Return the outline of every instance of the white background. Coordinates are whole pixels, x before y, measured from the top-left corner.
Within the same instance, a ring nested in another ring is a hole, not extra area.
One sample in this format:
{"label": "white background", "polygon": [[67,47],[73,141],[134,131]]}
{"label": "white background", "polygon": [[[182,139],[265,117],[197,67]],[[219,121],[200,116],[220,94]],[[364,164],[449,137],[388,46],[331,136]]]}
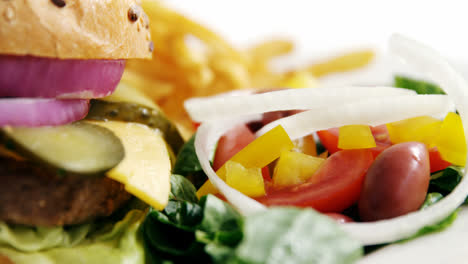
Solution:
{"label": "white background", "polygon": [[179,10],[219,33],[232,43],[240,47],[257,42],[262,39],[278,36],[290,37],[297,42],[300,54],[314,56],[339,50],[384,43],[390,34],[394,32],[402,33],[429,44],[446,56],[468,60],[468,10],[466,1],[421,1],[403,0],[383,1],[378,0],[372,1],[348,1],[326,0],[317,1],[297,0],[282,1],[266,0],[236,0],[232,1],[200,0],[165,0],[167,4]]}

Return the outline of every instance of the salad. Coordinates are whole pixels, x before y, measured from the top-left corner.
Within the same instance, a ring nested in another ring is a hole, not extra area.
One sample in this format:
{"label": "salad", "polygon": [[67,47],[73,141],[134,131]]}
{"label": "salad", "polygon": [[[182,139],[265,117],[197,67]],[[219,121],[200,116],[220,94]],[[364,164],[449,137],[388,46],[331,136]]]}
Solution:
{"label": "salad", "polygon": [[466,105],[463,99],[467,88],[462,78],[433,50],[415,41],[395,34],[390,41],[390,48],[398,56],[435,79],[440,86],[399,76],[395,77],[395,87],[354,87],[297,89],[258,93],[250,91],[205,98],[196,98],[186,101],[186,108],[193,120],[199,126],[196,134],[182,149],[177,158],[172,177],[172,195],[168,206],[161,212],[152,211],[144,224],[144,235],[154,259],[176,262],[190,260],[220,263],[354,263],[364,255],[394,243],[405,243],[429,233],[440,231],[452,224],[468,194],[467,182],[464,177],[466,158]]}

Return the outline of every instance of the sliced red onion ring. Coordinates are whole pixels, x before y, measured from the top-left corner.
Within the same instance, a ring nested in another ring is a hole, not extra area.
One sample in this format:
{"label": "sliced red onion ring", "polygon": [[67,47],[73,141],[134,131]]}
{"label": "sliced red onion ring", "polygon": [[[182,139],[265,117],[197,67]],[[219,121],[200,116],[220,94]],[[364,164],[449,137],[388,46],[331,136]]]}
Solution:
{"label": "sliced red onion ring", "polygon": [[25,126],[29,127],[62,125],[83,119],[89,111],[89,101],[79,99],[69,100],[47,99],[14,98],[13,98],[11,99],[0,99],[0,126]]}
{"label": "sliced red onion ring", "polygon": [[125,62],[124,60],[63,60],[48,58],[44,58],[25,56],[0,56],[0,97],[35,97],[50,98],[73,99],[87,99],[105,97],[112,93],[119,82],[123,73]]}

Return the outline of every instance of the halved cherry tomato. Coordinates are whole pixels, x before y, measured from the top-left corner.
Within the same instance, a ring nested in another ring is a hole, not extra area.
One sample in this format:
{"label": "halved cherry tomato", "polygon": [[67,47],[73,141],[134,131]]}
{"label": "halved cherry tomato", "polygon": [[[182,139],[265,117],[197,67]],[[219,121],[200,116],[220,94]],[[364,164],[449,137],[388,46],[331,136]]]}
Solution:
{"label": "halved cherry tomato", "polygon": [[[386,125],[381,125],[379,126],[371,127],[371,131],[373,135],[376,142],[376,147],[370,149],[374,157],[374,158],[384,150],[390,146],[391,146],[391,143]],[[317,131],[317,134],[323,146],[332,154],[342,149],[338,149],[338,142],[339,128],[330,128],[332,129]]]}
{"label": "halved cherry tomato", "polygon": [[446,168],[452,164],[442,159],[440,152],[438,151],[436,147],[429,149],[430,170],[431,173],[442,170]]}
{"label": "halved cherry tomato", "polygon": [[263,125],[266,125],[272,122],[282,118],[287,117],[301,112],[304,110],[289,110],[285,111],[279,111],[267,112],[263,114],[262,121]]}
{"label": "halved cherry tomato", "polygon": [[339,128],[329,128],[331,129],[317,131],[317,134],[323,146],[327,149],[330,154],[332,154],[340,150],[338,147],[338,142]]}
{"label": "halved cherry tomato", "polygon": [[192,123],[194,130],[197,130],[198,128],[201,124],[200,122],[192,122]]}
{"label": "halved cherry tomato", "polygon": [[[230,130],[224,135],[219,139],[213,163],[213,169],[216,171],[237,153],[245,147],[254,140],[255,140],[255,136],[251,130],[244,124],[236,126]],[[262,168],[262,173],[265,180],[271,180],[270,174],[268,168]]]}
{"label": "halved cherry tomato", "polygon": [[322,212],[340,212],[355,203],[359,199],[365,174],[372,163],[374,159],[370,150],[366,149],[360,149],[358,150],[345,150],[339,151],[329,157],[317,172],[316,176],[322,180],[315,184],[308,182],[295,186],[288,187],[280,189],[267,188],[267,195],[256,199],[267,206],[274,205],[310,207]]}

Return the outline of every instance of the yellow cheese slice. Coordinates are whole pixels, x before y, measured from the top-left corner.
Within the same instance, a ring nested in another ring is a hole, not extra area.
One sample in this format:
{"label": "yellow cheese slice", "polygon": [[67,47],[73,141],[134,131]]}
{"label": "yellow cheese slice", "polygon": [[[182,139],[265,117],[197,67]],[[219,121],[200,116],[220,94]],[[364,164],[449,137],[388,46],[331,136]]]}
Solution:
{"label": "yellow cheese slice", "polygon": [[170,188],[171,165],[168,151],[164,140],[160,132],[141,124],[112,121],[102,122],[98,121],[93,123],[102,126],[112,131],[116,136],[120,138],[125,150],[125,156],[121,163],[114,168],[107,172],[107,176],[115,180],[124,184],[127,191],[158,210],[162,210],[167,205]]}

